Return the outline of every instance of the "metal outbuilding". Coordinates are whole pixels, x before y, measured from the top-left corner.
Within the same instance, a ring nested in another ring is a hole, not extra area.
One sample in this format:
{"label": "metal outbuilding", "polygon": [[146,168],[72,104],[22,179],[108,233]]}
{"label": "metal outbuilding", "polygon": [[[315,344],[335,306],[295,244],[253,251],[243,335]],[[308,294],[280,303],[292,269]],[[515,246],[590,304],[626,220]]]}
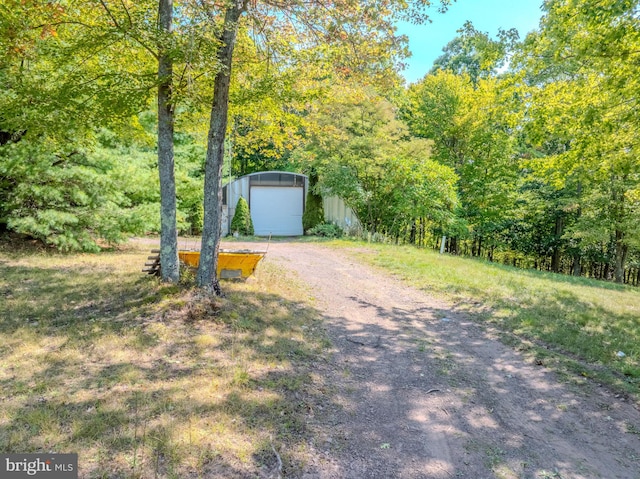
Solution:
{"label": "metal outbuilding", "polygon": [[[308,185],[308,177],[302,174],[282,171],[267,171],[254,173],[235,179],[223,187],[222,235],[232,234],[230,227],[239,198],[244,197],[249,206],[256,236],[296,236],[303,235],[302,217],[305,207]],[[324,196],[323,201],[326,222],[338,225],[348,234],[358,234],[361,230],[360,222],[354,212],[338,196]]]}
{"label": "metal outbuilding", "polygon": [[308,179],[306,175],[296,173],[279,171],[267,171],[254,173],[238,178],[223,187],[223,206],[222,235],[230,234],[230,224],[235,212],[236,205],[240,197],[244,197],[249,206],[256,236],[297,236],[303,234],[302,217],[305,205]]}

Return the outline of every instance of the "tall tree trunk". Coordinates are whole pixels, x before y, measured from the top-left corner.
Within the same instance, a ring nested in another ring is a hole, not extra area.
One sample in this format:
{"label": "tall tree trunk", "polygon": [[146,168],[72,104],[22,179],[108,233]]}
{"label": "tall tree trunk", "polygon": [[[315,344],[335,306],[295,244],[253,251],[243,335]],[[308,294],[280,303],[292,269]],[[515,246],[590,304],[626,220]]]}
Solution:
{"label": "tall tree trunk", "polygon": [[615,250],[615,260],[614,279],[616,283],[624,283],[624,271],[628,248],[624,241],[624,232],[617,230],[615,234],[616,239]]}
{"label": "tall tree trunk", "polygon": [[457,255],[458,253],[458,241],[457,237],[454,237],[450,239],[450,245],[449,252],[452,254]]}
{"label": "tall tree trunk", "polygon": [[579,254],[575,254],[573,258],[573,262],[572,273],[573,276],[581,276],[582,272],[581,263],[581,258]]}
{"label": "tall tree trunk", "polygon": [[561,252],[559,243],[563,233],[564,224],[564,220],[562,216],[557,216],[555,222],[554,246],[553,249],[551,269],[554,273],[560,273],[560,268]]}
{"label": "tall tree trunk", "polygon": [[173,61],[170,55],[169,41],[172,29],[173,5],[173,0],[159,0],[159,25],[162,35],[159,44],[158,67],[158,165],[160,184],[161,208],[161,239],[160,256],[162,281],[179,282],[179,266],[177,250],[176,211],[176,191],[174,169],[174,152],[173,148],[174,130],[174,109],[171,96],[172,87]]}
{"label": "tall tree trunk", "polygon": [[[572,256],[573,256],[573,270],[572,272],[573,276],[581,276],[582,272],[582,256],[579,247],[576,247],[574,252]],[[580,200],[582,189],[582,184],[579,180],[577,186],[577,196]],[[578,220],[581,216],[581,211],[580,202],[578,202],[577,216]]]}
{"label": "tall tree trunk", "polygon": [[221,67],[215,77],[214,84],[214,94],[211,112],[205,167],[203,232],[202,237],[200,260],[197,276],[197,285],[202,288],[211,288],[217,295],[221,294],[219,283],[216,277],[221,231],[222,205],[222,171],[226,132],[228,120],[228,108],[232,58],[236,40],[239,19],[246,9],[246,0],[239,2],[235,0],[230,3],[225,12],[223,29],[220,35],[221,46],[218,52],[218,60]]}

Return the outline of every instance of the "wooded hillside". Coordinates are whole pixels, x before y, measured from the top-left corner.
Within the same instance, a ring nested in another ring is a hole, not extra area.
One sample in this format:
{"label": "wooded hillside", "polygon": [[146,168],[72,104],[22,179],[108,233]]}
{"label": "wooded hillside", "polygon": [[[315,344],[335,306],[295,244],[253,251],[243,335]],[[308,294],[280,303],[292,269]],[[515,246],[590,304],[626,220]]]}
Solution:
{"label": "wooded hillside", "polygon": [[[396,34],[395,25],[401,19],[423,23],[431,11],[421,1],[299,2],[171,2],[173,23],[160,25],[157,1],[6,1],[0,5],[0,228],[67,250],[97,251],[101,245],[120,242],[129,235],[160,231],[160,178],[158,174],[158,93],[167,87],[164,105],[173,129],[170,169],[175,169],[176,228],[183,233],[201,234],[205,221],[205,159],[211,143],[212,107],[220,72],[229,71],[229,96],[222,176],[230,178],[262,170],[278,169],[317,174],[316,192],[340,195],[359,217],[370,239],[438,248],[444,235],[448,252],[526,267],[640,285],[640,166],[637,132],[640,125],[640,24],[637,0],[547,0],[539,29],[520,39],[516,30],[503,31],[494,39],[467,22],[421,81],[407,86],[401,78],[401,64],[407,54],[406,39]],[[230,25],[237,28],[231,66],[225,66],[221,54]],[[237,20],[229,23],[225,13],[239,7]],[[158,70],[163,57],[172,67]]]}

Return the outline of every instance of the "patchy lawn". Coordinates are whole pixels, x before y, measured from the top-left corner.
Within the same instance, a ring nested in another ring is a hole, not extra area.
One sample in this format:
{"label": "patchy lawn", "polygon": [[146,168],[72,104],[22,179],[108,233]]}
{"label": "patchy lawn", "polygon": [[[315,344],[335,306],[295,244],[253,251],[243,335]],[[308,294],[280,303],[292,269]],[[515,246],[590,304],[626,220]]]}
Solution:
{"label": "patchy lawn", "polygon": [[116,477],[139,478],[166,477],[260,477],[278,473],[295,474],[305,465],[307,439],[305,418],[316,402],[324,400],[310,364],[329,345],[318,323],[319,313],[308,306],[308,292],[267,262],[259,266],[255,277],[246,282],[225,282],[226,299],[198,298],[199,293],[185,285],[167,286],[140,273],[149,249],[133,244],[120,251],[93,255],[63,255],[31,250],[16,251],[0,246],[0,452],[79,452],[80,477]]}

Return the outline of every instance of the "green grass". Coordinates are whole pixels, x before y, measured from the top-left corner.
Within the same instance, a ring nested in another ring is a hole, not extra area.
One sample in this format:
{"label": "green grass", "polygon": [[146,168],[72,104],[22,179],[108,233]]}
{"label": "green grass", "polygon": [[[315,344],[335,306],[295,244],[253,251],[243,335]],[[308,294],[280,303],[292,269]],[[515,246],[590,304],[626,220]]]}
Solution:
{"label": "green grass", "polygon": [[[140,273],[150,248],[139,245],[97,255],[61,255],[33,249],[16,250],[0,242],[0,452],[78,451],[81,477],[166,478],[201,477],[247,477],[272,474],[278,462],[272,448],[280,452],[284,475],[298,476],[308,458],[309,433],[306,426],[308,412],[326,403],[330,388],[312,365],[330,346],[320,324],[321,314],[309,306],[310,293],[267,262],[261,263],[255,277],[246,282],[228,282],[223,285],[228,297],[221,300],[201,297],[187,285],[167,286]],[[368,245],[365,251],[359,242],[353,252],[433,295],[443,296],[477,319],[499,327],[518,348],[528,347],[531,355],[578,378],[591,377],[637,395],[640,378],[640,292],[632,288],[581,279],[526,271],[404,247]],[[332,243],[348,249],[355,243],[343,241]],[[616,351],[625,351],[626,358],[617,358]]]}
{"label": "green grass", "polygon": [[35,250],[16,251],[0,244],[0,453],[49,451],[78,452],[81,477],[151,478],[156,477],[243,477],[271,471],[278,464],[272,448],[280,451],[284,474],[296,475],[304,465],[307,441],[305,423],[309,408],[327,399],[315,388],[309,360],[322,354],[328,343],[317,323],[320,314],[308,306],[309,293],[268,263],[261,264],[255,277],[246,282],[228,282],[223,285],[227,296],[221,300],[201,297],[187,285],[167,286],[140,273],[149,249],[137,247],[95,255],[61,255]]}
{"label": "green grass", "polygon": [[[587,279],[513,268],[483,261],[438,254],[432,251],[406,247],[367,244],[366,252],[355,253],[368,262],[391,272],[412,285],[434,295],[445,298],[457,308],[468,312],[479,321],[489,323],[506,333],[505,339],[522,349],[529,349],[532,356],[550,366],[561,366],[561,370],[569,370],[574,377],[589,378],[612,385],[621,390],[640,398],[640,289]],[[333,243],[345,248],[353,248],[354,242],[344,241]],[[620,350],[626,355],[623,359],[616,355]]]}

